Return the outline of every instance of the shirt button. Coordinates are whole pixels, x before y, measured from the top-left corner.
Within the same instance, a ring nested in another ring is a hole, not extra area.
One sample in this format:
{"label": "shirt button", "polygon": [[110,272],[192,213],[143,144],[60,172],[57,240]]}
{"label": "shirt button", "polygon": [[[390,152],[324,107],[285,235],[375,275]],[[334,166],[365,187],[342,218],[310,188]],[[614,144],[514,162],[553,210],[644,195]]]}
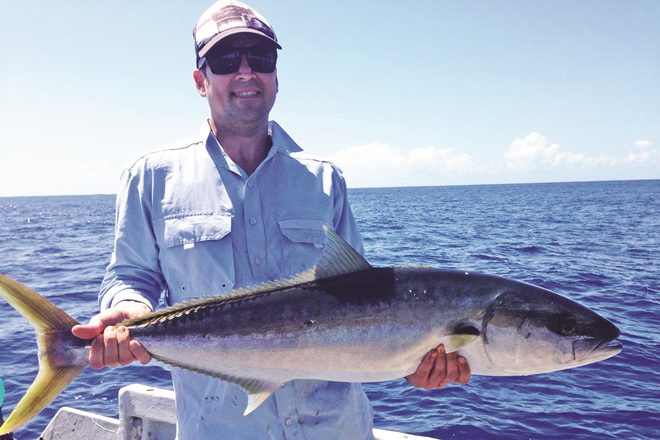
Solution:
{"label": "shirt button", "polygon": [[251,218],[250,217],[249,222],[251,225],[255,225],[257,224],[257,220],[255,218]]}
{"label": "shirt button", "polygon": [[292,426],[294,422],[292,418],[287,418],[285,421],[285,425],[288,427]]}
{"label": "shirt button", "polygon": [[254,185],[252,181],[248,181],[247,185],[249,188],[253,188]]}
{"label": "shirt button", "polygon": [[254,260],[254,261],[257,265],[261,264],[262,261],[261,258],[257,257]]}

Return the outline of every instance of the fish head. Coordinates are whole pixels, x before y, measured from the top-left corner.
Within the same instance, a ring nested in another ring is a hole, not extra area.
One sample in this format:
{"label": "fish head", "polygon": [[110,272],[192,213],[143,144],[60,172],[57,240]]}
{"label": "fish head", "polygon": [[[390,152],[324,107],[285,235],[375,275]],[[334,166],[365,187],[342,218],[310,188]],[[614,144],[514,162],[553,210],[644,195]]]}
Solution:
{"label": "fish head", "polygon": [[482,322],[482,334],[485,352],[493,368],[510,375],[526,375],[543,373],[577,367],[606,359],[619,353],[623,347],[616,339],[620,333],[617,327],[603,317],[591,310],[567,298],[547,290],[522,283],[517,283],[497,296],[487,309]]}

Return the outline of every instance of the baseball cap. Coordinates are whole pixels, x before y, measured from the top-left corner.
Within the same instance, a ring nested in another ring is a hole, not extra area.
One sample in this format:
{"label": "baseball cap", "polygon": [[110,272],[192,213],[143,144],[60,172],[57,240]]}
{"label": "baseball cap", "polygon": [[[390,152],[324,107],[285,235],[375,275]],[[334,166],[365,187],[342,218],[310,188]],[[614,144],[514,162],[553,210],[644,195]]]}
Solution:
{"label": "baseball cap", "polygon": [[220,0],[215,3],[204,12],[193,29],[193,34],[197,59],[206,55],[212,47],[226,37],[240,33],[250,33],[262,37],[278,49],[282,48],[278,42],[274,30],[262,15],[248,5],[239,1],[229,0]]}

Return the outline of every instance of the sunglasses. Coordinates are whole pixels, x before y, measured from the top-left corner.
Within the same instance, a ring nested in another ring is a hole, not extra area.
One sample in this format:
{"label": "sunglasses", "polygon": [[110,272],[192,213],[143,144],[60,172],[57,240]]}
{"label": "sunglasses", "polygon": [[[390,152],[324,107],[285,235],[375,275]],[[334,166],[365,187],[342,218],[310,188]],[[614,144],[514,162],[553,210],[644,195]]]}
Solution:
{"label": "sunglasses", "polygon": [[239,69],[243,55],[246,57],[248,64],[253,71],[259,73],[271,73],[275,71],[277,59],[277,53],[275,49],[253,48],[234,48],[215,53],[211,52],[205,57],[200,58],[198,65],[200,68],[207,62],[212,72],[218,75],[236,73]]}

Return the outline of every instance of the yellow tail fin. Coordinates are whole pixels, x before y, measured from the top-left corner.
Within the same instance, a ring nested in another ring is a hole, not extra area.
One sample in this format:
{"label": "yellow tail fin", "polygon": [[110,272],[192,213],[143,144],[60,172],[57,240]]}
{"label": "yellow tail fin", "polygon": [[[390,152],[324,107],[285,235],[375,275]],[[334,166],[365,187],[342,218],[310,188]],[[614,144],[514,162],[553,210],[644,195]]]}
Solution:
{"label": "yellow tail fin", "polygon": [[39,372],[35,380],[4,423],[0,428],[0,435],[5,434],[24,424],[39,413],[44,408],[78,375],[85,365],[69,365],[58,360],[54,349],[56,344],[64,338],[69,338],[71,326],[78,324],[76,320],[43,297],[27,287],[7,277],[0,274],[0,294],[34,326],[37,334],[37,341],[39,349]]}

